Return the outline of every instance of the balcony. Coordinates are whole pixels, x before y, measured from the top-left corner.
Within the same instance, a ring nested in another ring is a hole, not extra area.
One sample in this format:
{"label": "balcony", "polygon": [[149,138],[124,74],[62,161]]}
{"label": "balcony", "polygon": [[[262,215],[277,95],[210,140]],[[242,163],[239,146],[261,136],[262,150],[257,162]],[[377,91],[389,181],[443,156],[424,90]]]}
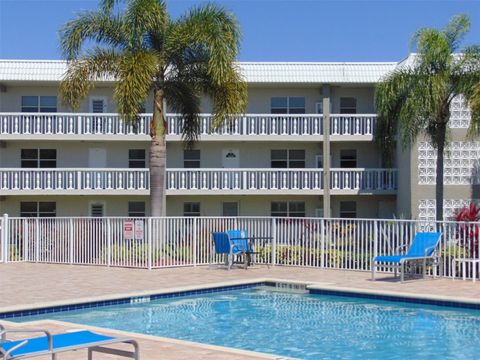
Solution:
{"label": "balcony", "polygon": [[[166,180],[166,191],[168,195],[219,195],[223,194],[236,195],[254,194],[259,195],[277,194],[300,195],[322,195],[324,189],[322,169],[185,169],[167,169]],[[112,195],[149,195],[149,169],[72,169],[58,168],[56,169],[0,169],[0,188],[2,195],[87,195],[91,194]],[[397,189],[397,169],[332,169],[330,174],[331,194],[395,194]]]}
{"label": "balcony", "polygon": [[57,169],[0,169],[0,188],[2,195],[89,195],[93,194],[110,195],[149,195],[149,169],[77,169],[55,168]]}
{"label": "balcony", "polygon": [[[110,140],[149,141],[150,122],[151,114],[141,114],[138,122],[134,125],[124,123],[117,114],[67,113],[0,113],[0,135],[3,140],[29,140],[33,139],[42,140]],[[318,114],[297,114],[293,115],[271,114],[250,114],[233,118],[227,123],[214,131],[210,130],[214,119],[210,114],[201,114],[200,119],[199,130],[200,140],[217,141],[323,141],[323,116]],[[331,114],[330,131],[332,141],[372,141],[376,122],[376,114]],[[181,134],[183,126],[183,121],[180,115],[167,114],[166,118],[168,126],[167,141],[181,141]]]}
{"label": "balcony", "polygon": [[[258,195],[271,194],[305,195],[309,194],[322,195],[324,190],[323,169],[167,169],[167,194],[172,195],[199,194],[211,195],[232,194],[254,194]],[[397,189],[397,169],[331,169],[330,175],[331,187],[331,194],[395,194]]]}

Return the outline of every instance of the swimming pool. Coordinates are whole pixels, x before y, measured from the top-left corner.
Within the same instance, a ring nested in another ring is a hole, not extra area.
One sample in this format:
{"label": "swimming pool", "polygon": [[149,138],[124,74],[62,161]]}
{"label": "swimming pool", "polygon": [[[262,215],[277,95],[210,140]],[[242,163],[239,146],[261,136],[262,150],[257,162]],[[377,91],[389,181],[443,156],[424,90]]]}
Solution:
{"label": "swimming pool", "polygon": [[347,359],[381,358],[398,359],[413,358],[417,359],[438,358],[478,358],[478,345],[480,337],[480,311],[474,310],[414,304],[339,296],[271,291],[271,287],[261,286],[249,289],[233,290],[183,297],[156,300],[143,303],[116,305],[22,317],[17,321],[27,321],[43,319],[52,319],[211,344],[304,359]]}

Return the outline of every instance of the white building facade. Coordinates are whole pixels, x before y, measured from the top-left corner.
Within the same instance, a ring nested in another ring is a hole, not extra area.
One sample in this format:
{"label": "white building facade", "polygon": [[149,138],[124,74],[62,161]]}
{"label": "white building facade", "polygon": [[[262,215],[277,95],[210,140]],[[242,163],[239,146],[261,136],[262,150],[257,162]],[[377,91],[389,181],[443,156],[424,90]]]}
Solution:
{"label": "white building facade", "polygon": [[[382,152],[374,143],[376,120],[374,104],[374,85],[397,66],[396,62],[386,63],[238,63],[249,88],[248,111],[215,131],[211,131],[211,103],[206,98],[202,103],[201,137],[192,150],[185,150],[181,140],[181,116],[168,114],[166,195],[168,216],[320,216],[373,218],[412,217],[434,217],[435,152],[422,138],[412,150],[398,149],[393,168],[383,168]],[[76,114],[61,104],[58,97],[58,87],[66,68],[64,61],[30,61],[0,60],[0,212],[15,216],[149,216],[149,183],[148,154],[150,142],[149,127],[152,99],[145,103],[145,112],[136,125],[126,125],[119,119],[112,97],[113,82],[108,80],[98,82]],[[450,156],[446,162],[446,209],[478,197],[480,142],[464,140],[470,114],[459,98],[453,105]]]}

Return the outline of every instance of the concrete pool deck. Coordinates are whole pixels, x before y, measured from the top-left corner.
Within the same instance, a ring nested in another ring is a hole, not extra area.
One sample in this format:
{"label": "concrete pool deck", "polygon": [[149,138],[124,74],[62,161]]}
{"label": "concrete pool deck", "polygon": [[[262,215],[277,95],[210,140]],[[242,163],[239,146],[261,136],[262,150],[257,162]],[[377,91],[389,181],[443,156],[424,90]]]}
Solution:
{"label": "concrete pool deck", "polygon": [[[135,269],[21,263],[0,264],[0,312],[56,305],[75,302],[83,302],[137,295],[191,289],[209,285],[221,285],[270,280],[287,281],[296,281],[309,284],[316,288],[391,295],[409,297],[418,297],[448,301],[459,301],[480,304],[480,282],[445,279],[422,279],[407,281],[402,284],[390,274],[379,274],[376,282],[370,281],[370,272],[361,272],[289,267],[269,267],[257,266],[248,270],[240,269],[225,270],[205,267],[160,269],[151,271]],[[267,356],[217,347],[135,334],[134,336],[139,342],[142,353],[141,359],[245,359],[276,358]],[[54,332],[58,332],[68,328],[88,328],[85,326],[49,321],[43,321],[34,327],[46,327]],[[86,351],[61,354],[60,359],[86,359]],[[115,359],[115,357],[98,354],[98,359]],[[105,333],[114,334],[118,332],[105,329]]]}

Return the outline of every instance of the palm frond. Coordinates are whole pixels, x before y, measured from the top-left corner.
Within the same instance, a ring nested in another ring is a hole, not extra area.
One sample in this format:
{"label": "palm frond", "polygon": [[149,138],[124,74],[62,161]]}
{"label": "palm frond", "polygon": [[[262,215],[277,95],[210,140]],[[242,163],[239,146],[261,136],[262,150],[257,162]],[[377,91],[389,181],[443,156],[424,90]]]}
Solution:
{"label": "palm frond", "polygon": [[119,112],[127,122],[132,122],[137,119],[138,112],[144,103],[152,88],[152,82],[157,72],[157,58],[154,53],[143,51],[135,51],[137,52],[124,54],[118,59],[117,74],[118,81],[114,89],[114,99],[117,104]]}
{"label": "palm frond", "polygon": [[91,11],[87,11],[79,14],[75,19],[68,22],[64,25],[60,31],[60,44],[64,57],[68,60],[77,59],[81,52],[83,46],[87,40],[91,40],[95,42],[99,45],[104,44],[115,47],[125,44],[126,39],[126,35],[124,31],[124,26],[120,18],[112,16],[108,13]]}
{"label": "palm frond", "polygon": [[201,93],[198,86],[190,81],[190,79],[178,77],[178,78],[166,81],[164,86],[166,99],[169,107],[173,111],[182,115],[182,136],[184,143],[187,148],[191,148],[193,144],[198,138],[200,130],[200,119],[199,115],[200,111],[200,105]]}
{"label": "palm frond", "polygon": [[470,21],[468,16],[464,14],[460,14],[453,17],[447,25],[443,31],[447,39],[447,40],[452,53],[457,50],[461,42],[470,29]]}
{"label": "palm frond", "polygon": [[164,2],[160,0],[130,0],[124,14],[124,19],[127,30],[130,35],[130,48],[147,48],[152,44],[147,43],[145,47],[144,41],[149,40],[153,37],[162,38],[170,21],[170,19]]}
{"label": "palm frond", "polygon": [[69,61],[68,65],[68,69],[60,85],[59,90],[60,96],[62,103],[70,107],[75,110],[79,109],[81,101],[87,96],[89,92],[94,86],[94,82],[104,77],[116,77],[118,70],[118,65],[119,55],[113,50],[106,50],[97,47],[89,51],[83,58]]}

